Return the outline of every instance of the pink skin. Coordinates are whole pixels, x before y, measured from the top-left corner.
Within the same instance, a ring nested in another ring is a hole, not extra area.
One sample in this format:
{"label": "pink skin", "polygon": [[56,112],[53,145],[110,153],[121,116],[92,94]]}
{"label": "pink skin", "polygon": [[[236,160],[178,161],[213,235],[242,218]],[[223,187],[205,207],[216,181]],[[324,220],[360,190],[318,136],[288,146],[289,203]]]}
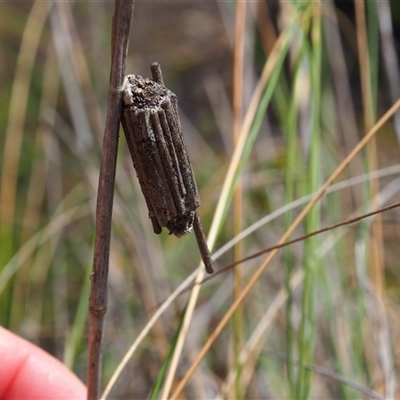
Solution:
{"label": "pink skin", "polygon": [[1,327],[0,328],[0,399],[13,399],[17,400],[40,399],[40,400],[49,399],[60,400],[58,399],[78,400],[86,398],[86,388],[76,375],[75,375],[62,363],[41,349]]}

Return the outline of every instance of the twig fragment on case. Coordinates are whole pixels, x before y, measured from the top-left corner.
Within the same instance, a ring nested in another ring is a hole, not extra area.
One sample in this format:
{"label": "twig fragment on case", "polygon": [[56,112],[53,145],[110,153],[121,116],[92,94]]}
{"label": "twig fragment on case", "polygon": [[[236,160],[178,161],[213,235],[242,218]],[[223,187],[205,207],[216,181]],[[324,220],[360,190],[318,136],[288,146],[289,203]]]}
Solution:
{"label": "twig fragment on case", "polygon": [[162,227],[166,227],[170,233],[180,237],[188,233],[194,228],[201,255],[207,272],[212,273],[213,269],[211,258],[196,210],[201,205],[197,187],[185,145],[178,113],[177,96],[167,89],[164,85],[161,69],[158,63],[152,63],[151,68],[153,79],[144,78],[138,75],[127,75],[124,80],[123,91],[124,106],[122,116],[122,125],[128,144],[129,149],[142,191],[147,205],[154,232],[158,234],[162,232]]}

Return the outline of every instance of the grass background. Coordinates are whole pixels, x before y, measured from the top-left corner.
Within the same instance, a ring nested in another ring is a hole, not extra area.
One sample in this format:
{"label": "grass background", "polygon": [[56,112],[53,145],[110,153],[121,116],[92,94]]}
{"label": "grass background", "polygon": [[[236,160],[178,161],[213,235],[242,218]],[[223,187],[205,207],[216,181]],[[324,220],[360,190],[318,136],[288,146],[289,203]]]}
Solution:
{"label": "grass background", "polygon": [[[400,7],[396,1],[320,2],[181,2],[137,2],[134,11],[127,72],[150,76],[149,64],[157,60],[162,66],[167,87],[178,95],[183,129],[203,203],[198,211],[215,250],[227,247],[216,263],[218,268],[276,243],[311,197],[376,122],[400,96],[397,35],[400,22]],[[93,253],[95,202],[107,97],[110,57],[110,35],[113,1],[43,2],[0,2],[0,75],[2,107],[0,111],[1,169],[0,204],[0,324],[53,353],[85,380],[88,287]],[[399,272],[400,263],[398,213],[395,209],[378,217],[307,240],[279,252],[252,288],[197,369],[184,394],[189,398],[211,398],[219,395],[228,398],[398,398]],[[179,240],[165,233],[155,237],[122,134],[119,146],[109,276],[109,298],[104,347],[103,377],[105,386],[123,356],[161,304],[196,268],[200,260],[193,233]],[[202,347],[262,262],[254,259],[205,283],[198,294],[180,295],[145,336],[113,387],[110,398],[144,398],[173,390],[195,360]],[[294,232],[292,238],[399,200],[399,157],[400,123],[398,114],[376,134]],[[229,240],[257,222],[254,231],[233,247]],[[173,369],[173,350],[179,351],[177,370]],[[182,350],[178,344],[178,333],[185,336]],[[183,320],[191,322],[187,332],[182,329]]]}

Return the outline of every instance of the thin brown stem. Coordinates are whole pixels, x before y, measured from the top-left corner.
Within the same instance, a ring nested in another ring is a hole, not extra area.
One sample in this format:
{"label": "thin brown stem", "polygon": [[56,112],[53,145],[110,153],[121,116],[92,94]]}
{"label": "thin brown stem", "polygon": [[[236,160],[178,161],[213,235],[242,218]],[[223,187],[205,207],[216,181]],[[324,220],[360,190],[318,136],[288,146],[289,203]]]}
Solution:
{"label": "thin brown stem", "polygon": [[264,249],[258,252],[252,254],[230,264],[218,269],[218,271],[214,274],[205,278],[201,281],[185,288],[180,294],[190,291],[195,285],[201,285],[210,280],[215,278],[219,275],[245,262],[259,257],[272,251],[277,250],[282,248],[305,240],[316,235],[344,226],[354,224],[366,218],[374,216],[393,209],[400,207],[400,202],[397,202],[379,209],[361,215],[338,223],[334,224],[328,226],[309,233],[283,243],[272,246]]}
{"label": "thin brown stem", "polygon": [[107,307],[107,287],[110,241],[112,212],[119,129],[122,101],[122,94],[120,90],[125,74],[126,60],[133,7],[133,0],[116,0],[112,26],[112,32],[111,49],[112,53],[107,115],[103,141],[103,151],[100,170],[96,215],[96,226],[93,271],[91,277],[91,290],[89,304],[90,317],[89,328],[89,350],[87,372],[88,399],[93,400],[99,398],[100,390],[101,362],[101,349],[105,315]]}
{"label": "thin brown stem", "polygon": [[[235,35],[234,56],[233,83],[233,141],[236,146],[239,139],[242,122],[243,96],[243,83],[244,53],[246,22],[246,1],[238,1],[236,5]],[[239,354],[244,342],[243,311],[243,307],[239,307],[233,318],[233,340],[234,362],[238,368],[238,372],[236,380],[235,392],[230,395],[237,398],[243,398],[243,388],[241,384],[241,369],[238,363]],[[237,183],[233,201],[233,225],[234,235],[238,235],[243,229],[243,190],[242,179],[240,178]],[[234,271],[234,298],[236,299],[241,293],[243,286],[243,275],[239,264]],[[239,242],[234,247],[233,251],[235,260],[243,258],[243,242]]]}
{"label": "thin brown stem", "polygon": [[[357,37],[361,83],[361,87],[364,112],[364,124],[365,130],[369,130],[374,124],[374,115],[373,98],[371,86],[371,72],[367,30],[366,12],[365,1],[357,1],[355,4],[355,12],[357,27]],[[368,258],[370,262],[371,276],[378,293],[382,298],[383,286],[383,279],[384,262],[382,222],[378,216],[372,224],[369,250],[370,254]],[[367,153],[368,168],[375,171],[378,167],[377,150],[377,145],[374,137],[369,143],[366,149]],[[380,190],[378,180],[372,178],[369,188],[372,198],[376,198]]]}
{"label": "thin brown stem", "polygon": [[196,238],[201,255],[206,271],[210,274],[214,272],[213,263],[211,256],[204,233],[202,227],[199,217],[196,210],[194,218],[194,224],[193,226]]}

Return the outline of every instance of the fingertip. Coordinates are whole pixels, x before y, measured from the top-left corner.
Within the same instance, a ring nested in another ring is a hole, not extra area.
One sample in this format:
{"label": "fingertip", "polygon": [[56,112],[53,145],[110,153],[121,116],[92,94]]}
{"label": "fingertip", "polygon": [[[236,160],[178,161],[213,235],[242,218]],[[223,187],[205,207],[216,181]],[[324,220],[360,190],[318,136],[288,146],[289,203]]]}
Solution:
{"label": "fingertip", "polygon": [[86,390],[85,386],[80,379],[63,364],[58,360],[38,347],[1,327],[0,328],[0,374],[1,378],[0,383],[0,398],[5,399],[86,399]]}

